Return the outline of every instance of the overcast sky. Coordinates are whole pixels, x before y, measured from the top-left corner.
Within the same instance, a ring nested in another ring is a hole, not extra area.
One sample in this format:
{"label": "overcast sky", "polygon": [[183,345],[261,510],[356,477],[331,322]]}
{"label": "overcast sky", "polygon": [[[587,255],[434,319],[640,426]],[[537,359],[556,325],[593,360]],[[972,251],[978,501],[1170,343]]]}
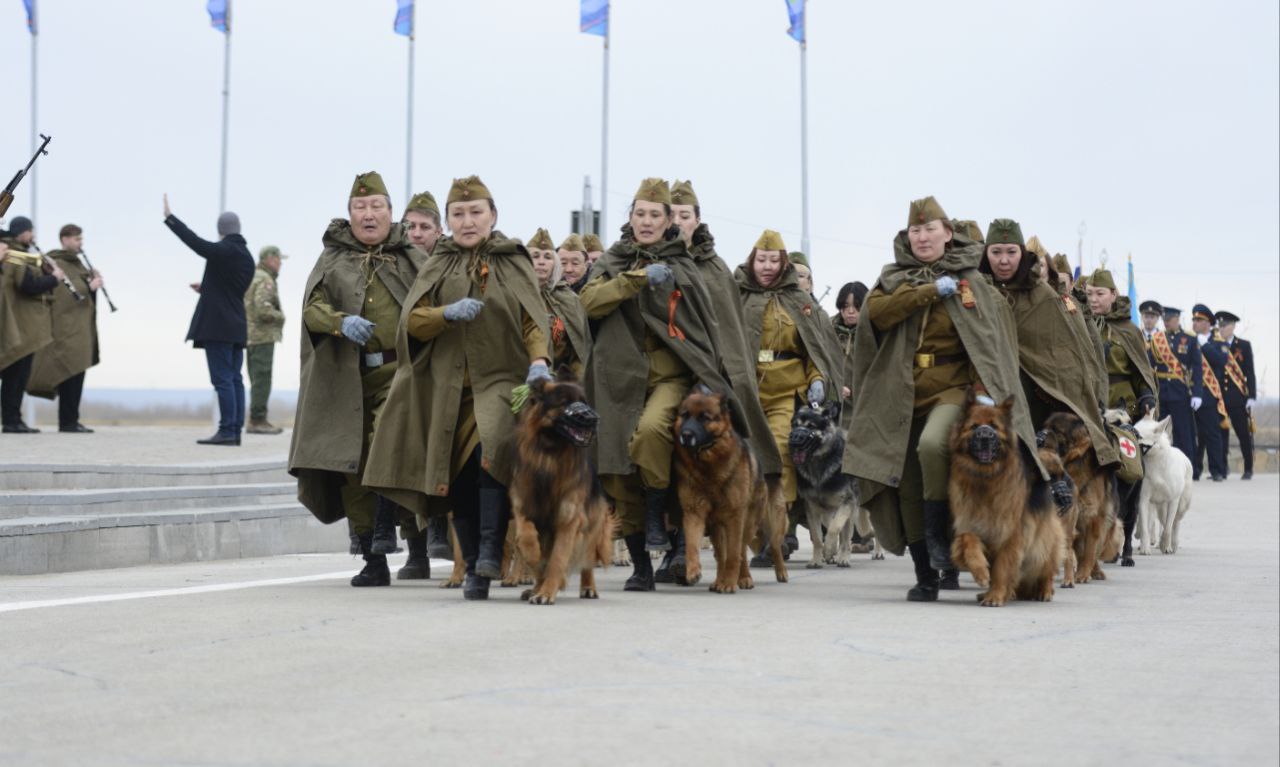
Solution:
{"label": "overcast sky", "polygon": [[[1105,249],[1123,291],[1125,255],[1132,253],[1140,295],[1189,310],[1198,301],[1242,315],[1241,335],[1252,339],[1268,395],[1277,394],[1280,183],[1280,20],[1274,0],[1224,2],[954,2],[876,3],[812,0],[808,3],[812,259],[819,293],[853,279],[874,280],[912,199],[933,193],[954,218],[1014,218],[1052,250],[1075,257],[1081,221],[1087,269]],[[62,223],[75,222],[120,311],[99,316],[104,361],[88,375],[87,388],[206,387],[204,357],[183,344],[203,263],[162,227],[161,194],[167,190],[176,216],[211,239],[218,201],[223,36],[210,27],[203,0],[41,0],[39,127],[55,138],[39,168],[38,242],[50,250]],[[228,206],[239,213],[252,251],[273,243],[292,256],[281,274],[287,336],[276,357],[275,387],[296,388],[301,288],[329,219],[342,215],[353,175],[375,168],[388,180],[397,214],[404,204],[407,40],[392,33],[395,0],[235,0]],[[784,0],[614,0],[612,8],[609,226],[614,232],[643,176],[691,178],[725,260],[740,263],[763,227],[780,229],[791,249],[800,247],[799,51],[788,36]],[[413,187],[443,197],[453,177],[479,173],[496,197],[503,232],[526,240],[539,225],[561,240],[588,174],[599,191],[602,39],[577,33],[578,0],[419,0]],[[30,44],[21,3],[11,0],[0,15],[9,120],[0,123],[6,175],[28,156]],[[9,216],[29,213],[31,187],[23,186]]]}

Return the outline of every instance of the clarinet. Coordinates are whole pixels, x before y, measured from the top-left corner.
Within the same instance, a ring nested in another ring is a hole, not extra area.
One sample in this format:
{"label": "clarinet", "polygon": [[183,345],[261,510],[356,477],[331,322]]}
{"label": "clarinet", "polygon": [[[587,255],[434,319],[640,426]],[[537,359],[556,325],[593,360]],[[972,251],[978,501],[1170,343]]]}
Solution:
{"label": "clarinet", "polygon": [[[112,301],[104,285],[104,286],[99,289],[109,306],[111,312],[116,312],[117,308]],[[95,271],[93,266],[84,250],[80,248],[79,255],[84,261],[91,273]]]}
{"label": "clarinet", "polygon": [[[64,274],[61,281],[77,302],[84,302],[85,296],[79,292],[69,278]],[[50,257],[41,253],[31,255],[36,255],[43,260],[43,263],[52,269],[55,265]]]}

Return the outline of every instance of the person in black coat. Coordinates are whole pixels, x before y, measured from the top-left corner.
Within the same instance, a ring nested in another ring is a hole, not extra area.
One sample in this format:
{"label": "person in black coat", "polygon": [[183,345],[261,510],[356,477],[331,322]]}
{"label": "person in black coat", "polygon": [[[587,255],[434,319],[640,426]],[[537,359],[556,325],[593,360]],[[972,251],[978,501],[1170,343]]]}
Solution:
{"label": "person in black coat", "polygon": [[[1237,366],[1234,371],[1229,367],[1225,380],[1221,382],[1225,406],[1239,443],[1243,460],[1242,480],[1252,479],[1254,456],[1253,435],[1251,426],[1252,410],[1257,398],[1257,387],[1251,343],[1235,335],[1235,330],[1239,317],[1230,311],[1218,311],[1215,316],[1217,320],[1220,338],[1228,347],[1229,351]],[[1222,443],[1225,464],[1229,451],[1229,432],[1224,428]],[[1240,373],[1244,381],[1239,381]]]}
{"label": "person in black coat", "polygon": [[206,261],[201,283],[192,286],[200,295],[186,338],[197,348],[204,348],[211,381],[218,398],[220,417],[218,432],[210,438],[197,441],[201,444],[239,445],[245,418],[245,392],[241,371],[247,338],[247,326],[243,297],[253,278],[255,262],[240,231],[240,222],[235,213],[223,212],[217,220],[218,243],[203,240],[172,214],[165,194],[164,201],[165,223],[183,243]]}

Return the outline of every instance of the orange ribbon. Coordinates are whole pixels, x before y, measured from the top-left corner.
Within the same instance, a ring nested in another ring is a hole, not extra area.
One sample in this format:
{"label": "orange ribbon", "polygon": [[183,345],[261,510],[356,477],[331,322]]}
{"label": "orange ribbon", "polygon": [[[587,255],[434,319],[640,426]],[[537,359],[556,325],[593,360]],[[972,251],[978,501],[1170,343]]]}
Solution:
{"label": "orange ribbon", "polygon": [[668,336],[682,341],[685,340],[685,334],[678,327],[675,322],[675,318],[679,301],[682,299],[682,292],[678,289],[672,291],[669,298],[668,305]]}

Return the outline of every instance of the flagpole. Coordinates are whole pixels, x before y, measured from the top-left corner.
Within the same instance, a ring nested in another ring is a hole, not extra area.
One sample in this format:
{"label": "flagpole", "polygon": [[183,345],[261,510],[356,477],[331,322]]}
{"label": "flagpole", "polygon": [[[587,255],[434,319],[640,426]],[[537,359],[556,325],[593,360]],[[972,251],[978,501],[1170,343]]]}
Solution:
{"label": "flagpole", "polygon": [[801,157],[802,189],[802,237],[801,250],[812,260],[813,255],[810,250],[808,161],[807,118],[807,29],[804,39],[800,43],[801,103]]}
{"label": "flagpole", "polygon": [[219,213],[227,211],[226,201],[228,146],[230,67],[232,20],[231,5],[231,0],[227,0],[226,17],[225,22],[224,59],[223,109],[222,120],[220,182]]}
{"label": "flagpole", "polygon": [[[32,156],[36,153],[38,130],[37,105],[38,83],[37,73],[38,61],[37,51],[38,29],[37,3],[33,0],[31,7],[31,111],[31,131],[30,138]],[[30,175],[31,191],[31,220],[35,223],[39,221],[37,215],[38,193],[38,177],[34,173]]]}
{"label": "flagpole", "polygon": [[410,12],[410,23],[408,49],[408,73],[406,147],[406,177],[405,206],[412,198],[412,178],[414,86],[415,34],[416,8],[412,8]]}
{"label": "flagpole", "polygon": [[[601,147],[602,155],[600,221],[598,236],[604,236],[607,231],[608,196],[608,132],[609,78],[609,45],[610,35],[607,27],[603,37],[602,116],[602,140]],[[584,221],[584,232],[586,227]]]}

